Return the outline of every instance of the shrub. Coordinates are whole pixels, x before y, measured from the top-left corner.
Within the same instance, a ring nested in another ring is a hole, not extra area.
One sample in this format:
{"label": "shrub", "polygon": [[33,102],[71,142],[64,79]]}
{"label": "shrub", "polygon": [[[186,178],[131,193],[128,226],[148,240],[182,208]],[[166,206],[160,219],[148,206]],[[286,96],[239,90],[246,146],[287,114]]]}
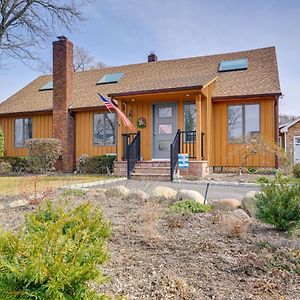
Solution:
{"label": "shrub", "polygon": [[203,204],[198,202],[194,200],[181,200],[183,201],[179,201],[170,206],[170,210],[173,211],[178,212],[199,213],[208,212],[212,210],[212,205],[208,204]]}
{"label": "shrub", "polygon": [[298,163],[294,165],[293,168],[293,174],[295,178],[300,178],[300,163]]}
{"label": "shrub", "polygon": [[38,212],[28,215],[25,229],[15,233],[0,231],[0,289],[1,299],[33,299],[37,300],[48,299],[107,299],[103,296],[97,295],[90,289],[88,282],[96,279],[98,284],[104,282],[105,278],[97,267],[108,259],[105,243],[109,235],[109,225],[103,221],[102,212],[99,207],[93,207],[89,204],[82,204],[72,210],[66,211],[60,206],[56,209],[48,201]]}
{"label": "shrub", "polygon": [[88,157],[88,155],[84,154],[82,155],[81,155],[77,162],[77,171],[80,173],[86,173],[107,174],[111,174],[113,171],[113,163],[116,159],[116,155],[108,155],[98,156]]}
{"label": "shrub", "polygon": [[12,167],[9,162],[1,161],[0,162],[0,175],[10,174],[8,173],[12,172]]}
{"label": "shrub", "polygon": [[47,139],[31,139],[26,142],[26,146],[29,152],[29,162],[28,160],[30,170],[35,173],[45,173],[50,172],[55,170],[55,164],[61,154],[61,143],[59,139],[51,139],[45,138]]}
{"label": "shrub", "polygon": [[3,157],[4,155],[4,134],[2,129],[0,126],[0,157]]}
{"label": "shrub", "polygon": [[28,168],[28,158],[26,157],[0,157],[0,162],[6,162],[10,164],[12,168],[12,171],[15,172],[19,173],[20,172],[25,172]]}
{"label": "shrub", "polygon": [[292,181],[288,179],[282,177],[281,173],[277,174],[275,179],[268,184],[262,184],[262,193],[257,194],[257,217],[262,221],[268,224],[272,224],[278,229],[282,231],[286,231],[291,230],[299,224],[300,220],[300,182],[295,180]]}

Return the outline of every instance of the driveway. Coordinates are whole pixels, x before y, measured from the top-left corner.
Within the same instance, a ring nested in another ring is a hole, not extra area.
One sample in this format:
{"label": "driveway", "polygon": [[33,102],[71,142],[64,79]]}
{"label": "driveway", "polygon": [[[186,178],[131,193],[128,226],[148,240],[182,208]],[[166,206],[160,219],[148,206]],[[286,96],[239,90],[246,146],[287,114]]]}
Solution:
{"label": "driveway", "polygon": [[[119,182],[90,187],[90,189],[104,188],[108,188],[114,186],[123,185],[130,189],[140,189],[144,191],[150,195],[156,186],[165,186],[170,187],[176,190],[185,189],[190,189],[198,191],[204,196],[206,188],[206,183],[192,182],[188,183],[170,182],[147,181],[128,180]],[[222,185],[210,184],[208,191],[208,200],[218,199],[225,198],[233,198],[241,200],[245,194],[249,191],[254,190],[259,190],[259,187],[240,186],[232,185]]]}

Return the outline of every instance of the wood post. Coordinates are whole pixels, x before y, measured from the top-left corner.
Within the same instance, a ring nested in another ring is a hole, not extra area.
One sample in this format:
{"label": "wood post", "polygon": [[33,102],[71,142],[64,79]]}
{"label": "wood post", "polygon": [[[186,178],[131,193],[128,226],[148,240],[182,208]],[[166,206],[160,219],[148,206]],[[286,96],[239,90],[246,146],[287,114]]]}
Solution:
{"label": "wood post", "polygon": [[199,162],[201,159],[201,134],[202,130],[201,119],[202,101],[201,97],[202,98],[201,94],[197,94],[196,97],[195,101],[196,103],[196,158]]}
{"label": "wood post", "polygon": [[[122,160],[123,144],[122,134],[123,132],[123,124],[121,119],[119,115],[117,115],[118,119],[117,135],[117,160],[120,161]],[[118,106],[121,111],[123,111],[123,104],[122,100],[118,100]]]}

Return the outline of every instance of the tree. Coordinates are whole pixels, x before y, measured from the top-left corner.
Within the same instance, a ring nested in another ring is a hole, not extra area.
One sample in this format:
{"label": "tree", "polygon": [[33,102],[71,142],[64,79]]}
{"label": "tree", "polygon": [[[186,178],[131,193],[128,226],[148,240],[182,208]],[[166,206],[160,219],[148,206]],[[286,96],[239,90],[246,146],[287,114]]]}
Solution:
{"label": "tree", "polygon": [[[108,67],[109,66],[102,62],[95,62],[95,58],[84,48],[83,47],[75,46],[74,49],[73,60],[74,72],[81,71],[92,69],[99,69]],[[37,68],[38,71],[40,71],[45,74],[49,74],[52,73],[52,63],[49,61],[45,62],[42,62]]]}
{"label": "tree", "polygon": [[64,1],[58,0],[0,0],[0,56],[7,56],[17,58],[22,60],[39,58],[35,50],[50,38],[57,34],[57,29],[61,30],[64,29],[70,30],[75,23],[83,20],[82,14],[79,9],[81,5],[92,0],[68,0]]}

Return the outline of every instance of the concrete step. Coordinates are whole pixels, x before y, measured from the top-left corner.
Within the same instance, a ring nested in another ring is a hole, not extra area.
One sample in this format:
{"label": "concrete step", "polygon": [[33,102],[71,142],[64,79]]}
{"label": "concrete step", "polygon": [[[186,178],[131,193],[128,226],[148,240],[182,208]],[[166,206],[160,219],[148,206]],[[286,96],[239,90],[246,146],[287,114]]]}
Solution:
{"label": "concrete step", "polygon": [[156,167],[170,167],[170,162],[168,161],[139,161],[136,165],[136,167],[143,167],[147,168]]}
{"label": "concrete step", "polygon": [[151,174],[160,174],[164,175],[165,174],[169,174],[170,172],[170,167],[146,167],[137,165],[134,170],[135,173],[147,174],[146,175],[150,173]]}
{"label": "concrete step", "polygon": [[132,177],[131,178],[135,180],[155,181],[170,181],[170,174],[154,174],[148,173],[150,174],[138,173],[134,173],[136,172],[132,173]]}

